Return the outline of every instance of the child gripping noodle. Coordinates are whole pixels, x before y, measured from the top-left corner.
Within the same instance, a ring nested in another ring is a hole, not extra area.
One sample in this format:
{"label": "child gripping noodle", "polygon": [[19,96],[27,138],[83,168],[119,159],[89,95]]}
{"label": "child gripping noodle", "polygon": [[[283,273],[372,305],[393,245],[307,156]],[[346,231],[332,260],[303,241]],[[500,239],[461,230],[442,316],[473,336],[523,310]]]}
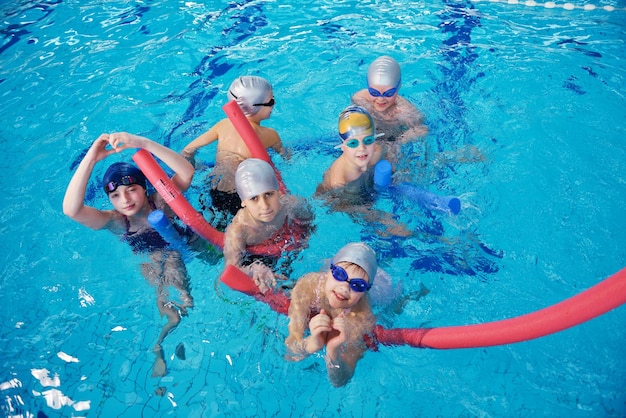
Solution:
{"label": "child gripping noodle", "polygon": [[265,161],[253,157],[242,162],[237,169],[236,174],[237,192],[242,202],[242,207],[237,213],[225,231],[224,257],[226,265],[233,265],[240,268],[251,276],[263,294],[276,285],[276,278],[273,272],[278,261],[285,252],[296,253],[304,247],[312,231],[313,213],[307,201],[301,198],[279,192],[279,185],[273,167]]}
{"label": "child gripping noodle", "polygon": [[[101,210],[85,205],[85,192],[95,164],[111,155],[127,149],[142,148],[154,154],[175,172],[172,181],[182,192],[190,186],[194,171],[193,166],[177,153],[146,138],[122,132],[102,135],[94,141],[81,162],[68,185],[63,202],[63,213],[72,219],[94,230],[107,229],[129,244],[135,252],[149,254],[151,262],[142,265],[142,274],[157,290],[157,304],[160,314],[166,316],[168,323],[163,327],[154,349],[156,357],[153,369],[153,376],[161,376],[166,374],[166,367],[161,344],[165,338],[180,322],[180,316],[186,315],[187,309],[193,306],[186,269],[179,252],[168,249],[169,244],[149,225],[148,216],[154,209],[160,209],[172,219],[174,214],[159,194],[146,195],[146,177],[135,165],[122,162],[113,163],[107,170],[103,179],[103,188],[113,206],[113,210]],[[172,300],[169,291],[170,286],[175,288],[180,296],[180,302]]]}
{"label": "child gripping noodle", "polygon": [[[223,229],[240,208],[241,202],[236,192],[235,173],[238,166],[243,160],[251,157],[250,151],[232,123],[227,117],[218,122],[207,131],[192,141],[182,150],[181,154],[193,163],[195,155],[198,149],[217,141],[217,148],[214,167],[209,176],[211,204],[216,216],[215,226],[219,229]],[[284,158],[288,158],[288,154],[278,134],[274,129],[260,126],[262,121],[270,118],[275,102],[272,86],[266,79],[256,76],[242,76],[233,81],[228,91],[228,99],[236,101],[240,107],[265,148],[272,148]]]}
{"label": "child gripping noodle", "polygon": [[[363,337],[371,333],[376,321],[371,309],[368,292],[372,285],[377,271],[376,255],[370,247],[363,243],[350,243],[339,250],[333,258],[329,268],[325,271],[307,274],[298,280],[291,294],[291,301],[288,314],[289,318],[289,334],[286,341],[288,360],[298,361],[311,354],[326,348],[325,358],[329,380],[335,386],[344,386],[353,375],[357,362],[363,355],[367,348]],[[304,335],[308,328],[308,335]]]}

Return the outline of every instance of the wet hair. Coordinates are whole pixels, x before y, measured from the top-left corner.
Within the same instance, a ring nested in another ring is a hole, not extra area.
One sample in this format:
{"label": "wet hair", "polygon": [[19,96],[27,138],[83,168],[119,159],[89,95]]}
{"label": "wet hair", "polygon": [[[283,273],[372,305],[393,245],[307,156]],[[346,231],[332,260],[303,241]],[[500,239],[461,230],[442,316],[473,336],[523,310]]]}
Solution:
{"label": "wet hair", "polygon": [[396,60],[389,56],[381,56],[372,62],[368,68],[367,79],[368,86],[371,85],[390,86],[392,87],[399,86],[401,79],[401,72],[400,67]]}
{"label": "wet hair", "polygon": [[272,85],[265,79],[258,76],[240,76],[232,82],[229,88],[228,95],[229,100],[235,100],[243,112],[245,116],[252,116],[260,111],[262,107],[257,105],[265,103],[271,98],[272,92]]}
{"label": "wet hair", "polygon": [[263,160],[255,158],[248,158],[239,164],[236,173],[235,178],[237,193],[242,201],[269,191],[278,190],[279,186],[273,167],[267,162]]}

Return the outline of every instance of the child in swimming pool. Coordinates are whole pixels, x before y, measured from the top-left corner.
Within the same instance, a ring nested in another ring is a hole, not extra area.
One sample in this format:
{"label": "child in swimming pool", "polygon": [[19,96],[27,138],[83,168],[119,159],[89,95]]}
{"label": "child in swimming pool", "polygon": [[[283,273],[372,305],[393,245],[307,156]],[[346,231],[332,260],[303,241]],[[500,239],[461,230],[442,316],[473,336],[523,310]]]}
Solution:
{"label": "child in swimming pool", "polygon": [[288,313],[289,319],[289,335],[285,341],[287,348],[287,359],[298,361],[311,354],[326,348],[325,358],[329,379],[334,386],[344,386],[353,376],[357,361],[362,357],[367,348],[363,337],[371,333],[376,321],[372,312],[367,292],[372,286],[377,270],[376,255],[370,247],[363,243],[350,243],[340,249],[333,258],[329,268],[321,272],[309,273],[299,279],[291,293],[291,300]]}
{"label": "child in swimming pool", "polygon": [[398,160],[399,145],[427,136],[428,129],[424,124],[423,114],[410,102],[398,94],[401,86],[401,72],[399,64],[391,56],[381,56],[372,62],[368,68],[367,79],[368,88],[360,90],[352,96],[352,102],[367,109],[376,124],[377,132],[386,134],[380,140],[387,142],[389,146],[387,154],[387,159],[394,163]]}
{"label": "child in swimming pool", "polygon": [[[191,142],[182,150],[181,154],[193,163],[197,150],[212,143],[217,141],[217,148],[214,167],[209,176],[210,182],[210,193],[213,209],[216,213],[216,223],[219,230],[224,228],[241,207],[241,201],[236,193],[235,174],[238,165],[244,160],[251,157],[250,151],[232,123],[228,118],[224,118]],[[265,148],[272,148],[284,158],[289,158],[288,153],[275,129],[260,126],[262,121],[270,118],[275,102],[272,86],[266,79],[256,76],[242,76],[233,81],[227,94],[230,101],[235,99]]]}
{"label": "child in swimming pool", "polygon": [[[179,253],[168,249],[168,244],[150,225],[147,219],[149,214],[156,209],[163,210],[171,219],[173,212],[157,192],[148,196],[146,192],[146,177],[135,165],[121,162],[113,163],[106,171],[103,181],[103,186],[113,206],[113,210],[101,210],[85,205],[85,192],[95,164],[111,155],[128,149],[142,148],[154,154],[176,172],[171,181],[183,192],[190,186],[194,171],[193,166],[177,153],[155,142],[143,137],[121,132],[122,133],[103,134],[93,142],[74,174],[67,188],[63,203],[63,213],[72,219],[94,230],[107,229],[129,243],[134,251],[149,254],[151,262],[142,264],[142,275],[157,289],[157,304],[160,314],[166,316],[168,323],[163,327],[154,349],[157,358],[153,368],[153,376],[161,376],[166,374],[166,366],[161,344],[167,335],[179,324],[181,315],[186,315],[187,309],[193,307],[193,303],[186,268]],[[170,286],[175,288],[180,296],[180,302],[176,302],[170,297],[169,290]]]}
{"label": "child in swimming pool", "polygon": [[376,195],[374,187],[374,174],[375,166],[381,159],[385,151],[377,140],[375,124],[368,111],[363,107],[352,105],[344,109],[339,115],[338,128],[341,144],[336,147],[342,149],[342,154],[334,161],[328,170],[324,173],[322,182],[317,186],[316,196],[325,199],[332,209],[345,212],[352,216],[361,216],[367,223],[384,224],[388,233],[397,236],[407,236],[411,233],[402,225],[396,222],[390,214],[372,209],[372,205]]}
{"label": "child in swimming pool", "polygon": [[339,135],[342,142],[336,147],[342,150],[341,156],[335,160],[331,166],[324,174],[322,183],[317,187],[317,192],[321,193],[340,188],[346,189],[361,194],[363,188],[370,188],[373,184],[373,167],[381,159],[382,153],[381,145],[376,141],[375,126],[372,117],[365,108],[357,106],[349,106],[340,113],[338,124]]}
{"label": "child in swimming pool", "polygon": [[252,277],[262,293],[276,285],[276,276],[273,272],[279,259],[283,253],[288,252],[292,255],[304,248],[313,228],[313,214],[309,205],[305,200],[292,195],[280,193],[277,179],[273,167],[265,161],[254,158],[249,158],[240,163],[236,172],[236,182],[237,192],[242,202],[242,206],[226,229],[224,243],[224,253],[225,265],[233,265],[240,268]]}

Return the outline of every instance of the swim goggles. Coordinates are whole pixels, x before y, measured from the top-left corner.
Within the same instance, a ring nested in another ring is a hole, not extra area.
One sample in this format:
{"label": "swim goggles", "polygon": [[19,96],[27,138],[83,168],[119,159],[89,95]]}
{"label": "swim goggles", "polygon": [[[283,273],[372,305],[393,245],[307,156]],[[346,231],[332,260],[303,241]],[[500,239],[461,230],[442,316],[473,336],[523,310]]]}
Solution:
{"label": "swim goggles", "polygon": [[271,107],[275,105],[275,99],[273,98],[268,101],[269,102],[264,103],[261,103],[253,104],[253,106],[260,106]]}
{"label": "swim goggles", "polygon": [[[259,106],[270,107],[274,106],[276,102],[275,99],[276,98],[271,98],[268,102],[264,103],[258,103],[251,105],[254,106]],[[234,95],[232,91],[230,89],[229,92],[233,97],[236,101],[237,100],[240,98],[238,96]]]}
{"label": "swim goggles", "polygon": [[360,142],[362,142],[364,146],[372,145],[375,141],[377,136],[371,135],[367,136],[360,141],[359,139],[355,138],[348,139],[344,141],[345,145],[350,148],[356,148],[358,147]]}
{"label": "swim goggles", "polygon": [[122,176],[119,183],[114,181],[111,181],[105,184],[105,190],[107,193],[111,193],[115,191],[120,185],[127,186],[137,184],[138,184],[137,180],[135,177],[128,175],[124,176]]}
{"label": "swim goggles", "polygon": [[372,286],[362,278],[355,278],[349,279],[348,274],[345,269],[341,267],[331,263],[330,268],[334,279],[341,282],[347,282],[351,289],[356,292],[363,292],[368,291]]}
{"label": "swim goggles", "polygon": [[373,88],[368,86],[368,90],[369,94],[373,97],[379,97],[383,96],[384,97],[389,98],[395,95],[400,85],[400,80],[397,85],[394,87],[381,93],[381,92],[376,89]]}
{"label": "swim goggles", "polygon": [[343,144],[344,144],[348,147],[353,149],[358,147],[359,146],[359,142],[362,142],[364,146],[372,145],[378,137],[384,136],[384,133],[379,133],[379,134],[367,136],[360,141],[356,138],[352,138],[344,140],[341,144],[340,144],[334,147],[338,149],[341,148],[342,143]]}

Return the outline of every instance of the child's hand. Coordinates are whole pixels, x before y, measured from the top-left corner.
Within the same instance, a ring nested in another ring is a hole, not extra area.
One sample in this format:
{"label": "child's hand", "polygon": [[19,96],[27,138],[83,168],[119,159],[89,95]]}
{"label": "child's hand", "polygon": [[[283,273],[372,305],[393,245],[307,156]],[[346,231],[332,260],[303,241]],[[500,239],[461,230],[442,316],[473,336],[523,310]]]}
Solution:
{"label": "child's hand", "polygon": [[326,343],[328,332],[332,330],[331,322],[332,323],[331,319],[322,308],[321,312],[310,320],[309,325],[311,344],[307,347],[309,352],[315,352],[323,348]]}
{"label": "child's hand", "polygon": [[251,273],[252,278],[262,294],[265,294],[267,291],[276,287],[276,278],[274,274],[270,268],[261,262],[257,260],[248,266],[247,270]]}
{"label": "child's hand", "polygon": [[333,330],[328,334],[327,345],[327,351],[333,351],[338,350],[341,345],[347,340],[347,325],[344,312],[343,312],[333,320],[331,324]]}
{"label": "child's hand", "polygon": [[109,135],[109,143],[113,148],[117,152],[130,148],[144,148],[146,138],[124,132],[117,132]]}
{"label": "child's hand", "polygon": [[115,151],[111,149],[107,150],[106,147],[109,143],[109,134],[101,134],[93,143],[88,152],[93,161],[97,162],[102,160],[115,152]]}

